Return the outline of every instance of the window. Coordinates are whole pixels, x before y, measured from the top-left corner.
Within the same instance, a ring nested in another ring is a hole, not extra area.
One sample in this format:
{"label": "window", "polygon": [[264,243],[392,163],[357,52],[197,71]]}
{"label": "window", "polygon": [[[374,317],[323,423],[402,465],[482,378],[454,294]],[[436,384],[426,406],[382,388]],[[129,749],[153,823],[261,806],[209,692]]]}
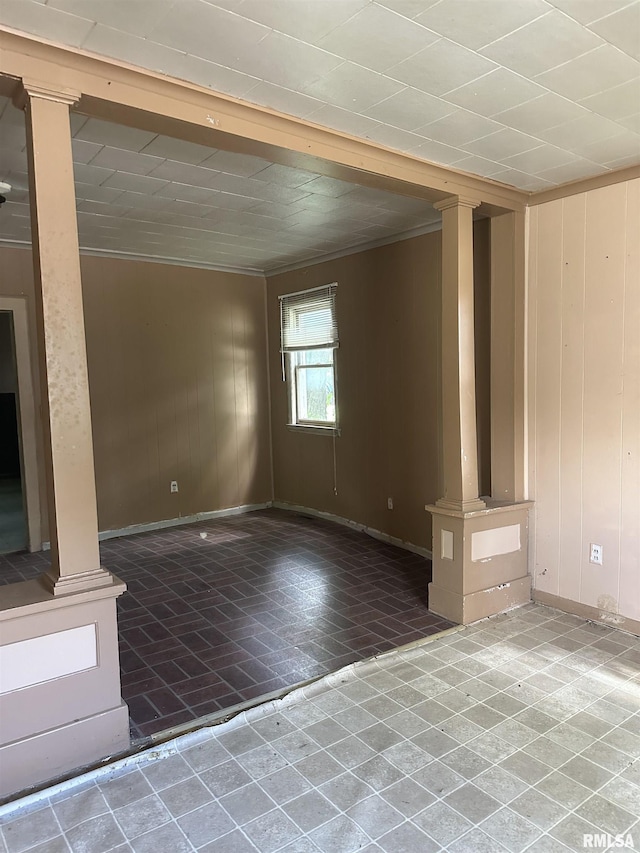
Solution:
{"label": "window", "polygon": [[290,425],[303,427],[333,429],[337,427],[336,383],[335,353],[338,343],[335,304],[337,284],[333,284],[280,297],[281,325],[281,350],[283,361],[283,378],[288,384]]}

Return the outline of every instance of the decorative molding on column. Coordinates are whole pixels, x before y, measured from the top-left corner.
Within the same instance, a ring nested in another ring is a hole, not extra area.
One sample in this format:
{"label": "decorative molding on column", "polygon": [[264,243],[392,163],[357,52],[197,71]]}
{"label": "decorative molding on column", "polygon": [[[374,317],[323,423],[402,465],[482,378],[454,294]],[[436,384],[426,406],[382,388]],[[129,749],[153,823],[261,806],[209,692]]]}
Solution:
{"label": "decorative molding on column", "polygon": [[101,587],[112,586],[116,583],[121,583],[105,568],[101,566],[95,569],[66,575],[59,575],[57,570],[52,568],[39,576],[39,580],[46,589],[55,596],[67,595]]}
{"label": "decorative molding on column", "polygon": [[22,86],[13,98],[14,105],[19,109],[25,110],[30,98],[38,98],[65,104],[72,106],[78,102],[81,96],[81,92],[72,89],[62,88],[55,88],[43,83],[24,78],[22,81]]}
{"label": "decorative molding on column", "polygon": [[435,505],[437,508],[456,511],[463,513],[479,511],[486,508],[486,503],[482,498],[459,501],[442,498],[436,501]]}
{"label": "decorative molding on column", "polygon": [[481,202],[480,200],[462,196],[451,196],[449,197],[433,203],[434,208],[441,212],[454,207],[462,207],[474,209],[480,206]]}

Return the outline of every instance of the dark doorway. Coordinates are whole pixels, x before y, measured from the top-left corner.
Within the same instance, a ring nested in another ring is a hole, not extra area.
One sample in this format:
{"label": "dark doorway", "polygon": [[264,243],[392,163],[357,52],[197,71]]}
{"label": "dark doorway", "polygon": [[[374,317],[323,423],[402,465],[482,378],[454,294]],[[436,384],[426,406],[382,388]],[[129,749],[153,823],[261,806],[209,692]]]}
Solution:
{"label": "dark doorway", "polygon": [[27,530],[23,496],[18,418],[18,387],[12,312],[0,311],[0,553],[9,553],[25,549],[27,545]]}

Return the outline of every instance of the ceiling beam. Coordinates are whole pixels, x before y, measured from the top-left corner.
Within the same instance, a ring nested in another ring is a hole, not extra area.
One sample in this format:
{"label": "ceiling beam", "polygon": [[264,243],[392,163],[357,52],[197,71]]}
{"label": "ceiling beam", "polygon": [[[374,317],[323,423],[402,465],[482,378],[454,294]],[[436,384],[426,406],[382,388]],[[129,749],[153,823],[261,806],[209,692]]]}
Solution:
{"label": "ceiling beam", "polygon": [[83,93],[76,111],[93,116],[221,149],[262,157],[271,161],[371,187],[436,202],[453,195],[472,196],[481,202],[481,211],[487,215],[524,210],[530,194],[486,179],[463,173],[360,139],[190,84],[80,51],[58,46],[0,26],[0,92],[15,94],[17,82],[23,78],[78,90]]}

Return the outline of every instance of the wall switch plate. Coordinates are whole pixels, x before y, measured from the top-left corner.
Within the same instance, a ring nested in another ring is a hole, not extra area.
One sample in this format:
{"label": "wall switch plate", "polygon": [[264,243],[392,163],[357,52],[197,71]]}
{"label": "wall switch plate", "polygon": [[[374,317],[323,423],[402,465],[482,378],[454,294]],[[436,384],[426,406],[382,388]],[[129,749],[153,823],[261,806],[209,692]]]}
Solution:
{"label": "wall switch plate", "polygon": [[599,544],[591,543],[590,546],[590,563],[603,566],[603,546]]}
{"label": "wall switch plate", "polygon": [[393,499],[392,497],[388,497],[387,502],[387,507],[389,510],[393,510]]}
{"label": "wall switch plate", "polygon": [[177,481],[171,481],[170,488],[171,493],[177,493],[178,491],[178,485]]}

